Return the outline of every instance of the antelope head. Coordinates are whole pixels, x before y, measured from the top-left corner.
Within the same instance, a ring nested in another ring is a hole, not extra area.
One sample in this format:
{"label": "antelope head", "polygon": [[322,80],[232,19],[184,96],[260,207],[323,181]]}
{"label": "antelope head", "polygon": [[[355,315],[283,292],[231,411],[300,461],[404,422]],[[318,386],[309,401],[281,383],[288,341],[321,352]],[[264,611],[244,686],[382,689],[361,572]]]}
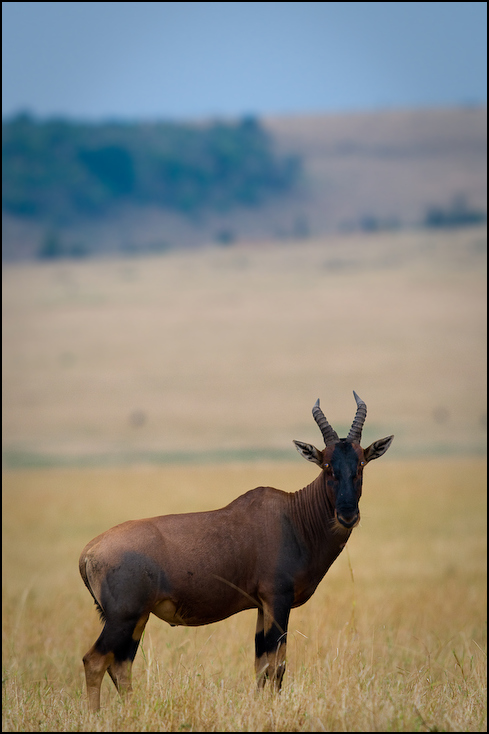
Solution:
{"label": "antelope head", "polygon": [[325,484],[329,498],[334,508],[335,523],[349,531],[360,521],[359,502],[362,490],[363,470],[367,463],[383,455],[389,447],[393,439],[392,435],[374,442],[368,447],[364,449],[360,446],[361,436],[367,413],[367,407],[364,401],[353,391],[357,406],[357,410],[347,438],[340,438],[329,423],[320,407],[318,399],[312,410],[313,416],[321,431],[325,446],[321,451],[311,444],[295,441],[296,447],[303,457],[321,467],[324,474]]}

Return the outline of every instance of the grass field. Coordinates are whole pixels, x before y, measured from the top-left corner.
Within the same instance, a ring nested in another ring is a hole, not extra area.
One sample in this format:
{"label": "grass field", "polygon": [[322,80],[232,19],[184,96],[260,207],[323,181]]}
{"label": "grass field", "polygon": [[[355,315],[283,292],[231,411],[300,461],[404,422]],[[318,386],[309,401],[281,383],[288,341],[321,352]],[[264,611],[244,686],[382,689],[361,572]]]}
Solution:
{"label": "grass field", "polygon": [[221,623],[199,628],[173,628],[152,617],[134,666],[134,698],[123,706],[107,676],[102,689],[102,710],[97,716],[86,712],[82,656],[101,631],[93,602],[77,573],[77,557],[86,541],[108,527],[127,518],[220,506],[254,485],[268,483],[290,491],[300,488],[316,474],[310,464],[137,467],[122,469],[50,469],[7,472],[4,477],[3,594],[3,731],[484,731],[486,727],[486,539],[486,492],[482,459],[389,460],[384,458],[366,471],[361,525],[310,601],[292,612],[289,630],[288,663],[283,692],[277,698],[254,693],[254,642],[255,611],[245,612]]}
{"label": "grass field", "polygon": [[5,466],[56,465],[60,462],[133,461],[195,460],[277,455],[282,459],[295,458],[291,439],[313,441],[317,431],[309,413],[317,397],[337,432],[348,431],[354,412],[353,388],[370,408],[364,435],[367,442],[394,432],[393,456],[484,452],[486,437],[485,379],[486,371],[486,230],[475,229],[439,233],[405,232],[306,241],[288,246],[217,248],[137,260],[109,260],[6,266],[3,275],[3,446]]}
{"label": "grass field", "polygon": [[[9,265],[3,269],[3,727],[5,731],[486,731],[486,500],[484,451],[486,438],[486,230],[473,229],[447,232],[404,232],[310,240],[286,245],[241,246],[171,253],[157,258]],[[354,415],[353,388],[369,405],[363,445],[392,433],[396,436],[388,455],[366,469],[361,525],[309,603],[292,612],[288,641],[288,668],[281,696],[256,696],[253,677],[255,612],[246,612],[210,627],[172,629],[154,617],[149,623],[134,668],[135,695],[130,704],[122,706],[110,681],[103,683],[103,711],[90,716],[85,709],[82,657],[101,629],[92,600],[78,575],[78,555],[88,539],[125,519],[222,506],[253,486],[268,484],[293,492],[315,478],[315,468],[297,455],[291,439],[321,444],[310,410],[317,398],[338,434],[346,435]]]}

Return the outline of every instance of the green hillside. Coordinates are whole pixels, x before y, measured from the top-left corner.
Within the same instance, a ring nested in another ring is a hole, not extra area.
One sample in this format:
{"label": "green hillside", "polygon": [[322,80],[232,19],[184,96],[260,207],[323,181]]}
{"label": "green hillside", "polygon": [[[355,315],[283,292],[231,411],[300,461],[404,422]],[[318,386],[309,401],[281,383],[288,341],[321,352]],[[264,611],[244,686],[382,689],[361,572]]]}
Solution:
{"label": "green hillside", "polygon": [[3,177],[2,256],[3,262],[47,258],[153,254],[214,243],[226,244],[305,240],[335,233],[372,232],[422,228],[437,229],[457,228],[485,222],[487,207],[487,109],[462,107],[450,109],[380,111],[339,115],[303,115],[274,118],[189,122],[110,122],[90,124],[64,120],[37,120],[23,114],[3,123]]}
{"label": "green hillside", "polygon": [[152,123],[125,123],[83,124],[60,119],[40,121],[25,114],[3,123],[2,135],[2,209],[11,215],[40,220],[53,225],[62,225],[82,218],[105,216],[120,204],[153,205],[189,216],[207,209],[225,211],[237,206],[255,206],[292,188],[297,178],[300,168],[298,158],[274,153],[271,137],[255,118],[245,118],[236,122],[213,122],[202,124]]}

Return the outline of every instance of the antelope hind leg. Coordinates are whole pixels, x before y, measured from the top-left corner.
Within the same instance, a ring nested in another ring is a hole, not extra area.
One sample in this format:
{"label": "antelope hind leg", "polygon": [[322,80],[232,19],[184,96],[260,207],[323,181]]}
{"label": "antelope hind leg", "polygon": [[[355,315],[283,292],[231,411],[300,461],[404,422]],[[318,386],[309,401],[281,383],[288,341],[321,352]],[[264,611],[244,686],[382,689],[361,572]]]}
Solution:
{"label": "antelope hind leg", "polygon": [[100,708],[100,690],[103,677],[106,671],[112,663],[114,659],[113,653],[101,654],[96,648],[96,643],[86,654],[83,659],[86,680],[88,704],[91,711],[98,711]]}

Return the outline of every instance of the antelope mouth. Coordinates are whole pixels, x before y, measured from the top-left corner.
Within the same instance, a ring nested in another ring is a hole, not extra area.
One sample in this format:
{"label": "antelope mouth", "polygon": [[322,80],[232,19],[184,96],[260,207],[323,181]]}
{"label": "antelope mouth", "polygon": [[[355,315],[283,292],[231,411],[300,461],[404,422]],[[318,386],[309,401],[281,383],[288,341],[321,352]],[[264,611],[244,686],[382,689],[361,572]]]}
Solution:
{"label": "antelope mouth", "polygon": [[335,513],[337,522],[342,526],[347,529],[351,529],[357,525],[360,521],[360,517],[359,513],[346,517],[340,514]]}

